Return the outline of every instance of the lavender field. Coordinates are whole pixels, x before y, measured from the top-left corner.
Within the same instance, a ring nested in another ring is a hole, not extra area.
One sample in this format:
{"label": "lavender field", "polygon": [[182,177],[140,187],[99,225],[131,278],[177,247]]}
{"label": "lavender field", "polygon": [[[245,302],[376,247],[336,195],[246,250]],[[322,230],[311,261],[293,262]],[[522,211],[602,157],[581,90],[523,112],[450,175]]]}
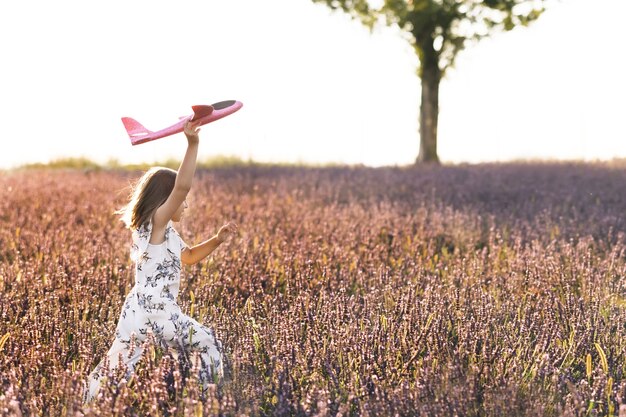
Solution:
{"label": "lavender field", "polygon": [[622,164],[520,164],[394,168],[233,167],[197,171],[180,233],[189,245],[210,237],[228,220],[238,222],[240,233],[205,261],[184,270],[178,303],[190,316],[215,329],[227,353],[226,378],[202,400],[194,372],[180,367],[164,349],[148,347],[130,382],[115,383],[122,370],[112,373],[98,400],[86,407],[82,403],[82,383],[110,346],[126,292],[134,285],[134,268],[129,258],[130,234],[113,212],[127,201],[128,185],[141,174],[119,170],[29,170],[0,173],[0,415],[187,416],[216,415],[389,416],[626,416],[626,166]]}

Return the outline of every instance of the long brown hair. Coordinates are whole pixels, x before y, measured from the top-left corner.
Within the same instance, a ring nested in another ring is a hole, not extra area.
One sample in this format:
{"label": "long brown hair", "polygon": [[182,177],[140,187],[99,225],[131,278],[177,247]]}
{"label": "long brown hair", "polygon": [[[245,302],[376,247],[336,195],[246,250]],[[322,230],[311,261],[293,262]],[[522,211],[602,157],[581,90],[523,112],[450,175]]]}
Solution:
{"label": "long brown hair", "polygon": [[157,208],[165,202],[173,190],[177,172],[169,168],[159,167],[153,167],[144,173],[144,175],[133,185],[129,203],[125,206],[116,212],[121,215],[122,220],[130,230],[137,230],[143,225],[149,222]]}

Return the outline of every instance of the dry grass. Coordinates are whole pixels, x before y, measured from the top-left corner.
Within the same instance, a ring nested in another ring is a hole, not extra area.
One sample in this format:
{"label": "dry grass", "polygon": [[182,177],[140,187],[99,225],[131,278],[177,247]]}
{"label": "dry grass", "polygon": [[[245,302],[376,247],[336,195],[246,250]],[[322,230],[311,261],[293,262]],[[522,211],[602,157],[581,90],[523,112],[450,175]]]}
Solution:
{"label": "dry grass", "polygon": [[262,167],[237,167],[198,172],[181,234],[189,244],[210,236],[228,219],[239,223],[242,235],[219,249],[213,257],[184,271],[179,303],[198,320],[216,329],[228,352],[228,375],[223,384],[202,401],[192,373],[180,368],[165,352],[149,348],[130,383],[117,385],[113,374],[100,399],[88,409],[81,406],[82,381],[109,348],[124,296],[135,282],[128,254],[131,237],[112,212],[125,202],[126,186],[137,174],[119,171],[25,171],[2,173],[0,182],[0,411],[10,414],[41,415],[261,415],[587,416],[616,415],[626,402],[626,218],[626,170],[619,165],[523,164],[398,169]]}

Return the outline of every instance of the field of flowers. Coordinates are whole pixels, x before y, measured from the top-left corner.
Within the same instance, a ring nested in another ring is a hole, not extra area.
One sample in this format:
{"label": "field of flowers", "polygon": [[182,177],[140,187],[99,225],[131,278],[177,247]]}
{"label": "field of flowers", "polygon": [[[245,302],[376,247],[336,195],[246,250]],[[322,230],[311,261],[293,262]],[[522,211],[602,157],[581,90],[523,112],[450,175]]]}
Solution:
{"label": "field of flowers", "polygon": [[237,221],[241,232],[204,261],[184,270],[179,301],[184,311],[216,330],[227,352],[227,377],[202,399],[194,372],[180,367],[166,351],[148,347],[131,380],[118,385],[113,373],[99,399],[86,408],[82,404],[82,383],[111,344],[124,297],[135,283],[129,253],[131,236],[113,212],[127,201],[128,185],[141,174],[119,170],[29,170],[0,173],[0,415],[190,415],[415,416],[626,416],[626,167],[618,164],[521,164],[390,168],[234,167],[197,171],[180,233],[189,245],[211,237],[225,221]]}

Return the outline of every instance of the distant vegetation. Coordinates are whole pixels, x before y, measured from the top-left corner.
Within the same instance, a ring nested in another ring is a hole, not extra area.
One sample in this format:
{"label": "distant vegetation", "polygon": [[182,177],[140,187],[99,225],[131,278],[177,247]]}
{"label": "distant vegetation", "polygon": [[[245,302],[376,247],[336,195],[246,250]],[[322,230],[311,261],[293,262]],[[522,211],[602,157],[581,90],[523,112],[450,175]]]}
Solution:
{"label": "distant vegetation", "polygon": [[[161,161],[137,164],[122,164],[117,159],[112,159],[103,164],[84,157],[69,157],[56,159],[46,163],[30,163],[19,166],[16,170],[49,169],[107,170],[144,171],[154,166],[162,166],[177,169],[180,165],[180,160],[173,158]],[[217,156],[198,161],[198,169],[246,167],[300,167],[317,168],[340,167],[365,167],[361,164],[349,165],[350,164],[332,162],[324,163],[294,162],[261,162],[250,159],[245,159],[235,156]],[[615,158],[609,161],[603,161],[585,162],[573,160],[558,161],[552,160],[527,160],[523,159],[500,163],[492,163],[472,164],[476,166],[503,165],[501,166],[522,164],[529,165],[566,165],[597,166],[611,168],[626,167],[626,159]],[[448,164],[448,166],[468,166],[468,164]]]}
{"label": "distant vegetation", "polygon": [[[137,164],[122,164],[117,159],[112,159],[102,164],[87,158],[79,157],[72,157],[68,158],[62,158],[53,160],[47,163],[30,163],[19,166],[16,170],[49,169],[68,169],[91,170],[124,170],[129,171],[142,170],[146,170],[154,166],[161,166],[176,169],[180,166],[180,160],[173,158],[161,161]],[[197,166],[201,169],[217,168],[238,167],[264,166],[267,167],[274,166],[293,167],[297,166],[304,167],[326,167],[341,166],[346,164],[334,163],[282,162],[260,162],[249,159],[246,160],[236,156],[216,156],[202,160],[198,160]]]}
{"label": "distant vegetation", "polygon": [[[39,163],[25,164],[17,169],[75,169],[92,170],[109,169],[132,170],[145,170],[153,166],[163,166],[177,169],[181,161],[173,158],[167,160],[150,163],[134,164],[121,164],[117,159],[112,159],[103,164],[98,163],[90,159],[81,157],[77,158],[62,158],[51,161],[48,163]],[[198,161],[199,168],[246,166],[259,164],[251,160],[246,160],[233,156],[219,156]]]}

